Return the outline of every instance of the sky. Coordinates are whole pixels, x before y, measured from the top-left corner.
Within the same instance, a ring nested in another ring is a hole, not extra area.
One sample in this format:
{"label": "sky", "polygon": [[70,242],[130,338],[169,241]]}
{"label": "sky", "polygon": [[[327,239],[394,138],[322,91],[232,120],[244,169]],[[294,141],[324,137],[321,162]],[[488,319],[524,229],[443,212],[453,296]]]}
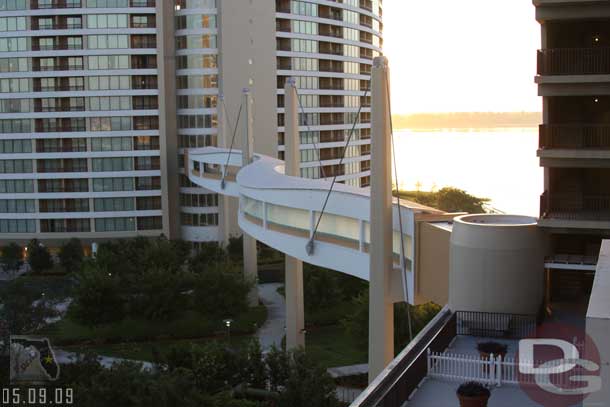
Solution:
{"label": "sky", "polygon": [[536,70],[536,51],[540,46],[540,28],[535,19],[535,10],[531,0],[383,0],[384,38],[384,51],[390,62],[393,114],[399,114],[423,112],[524,111],[541,111],[541,102],[534,81]]}

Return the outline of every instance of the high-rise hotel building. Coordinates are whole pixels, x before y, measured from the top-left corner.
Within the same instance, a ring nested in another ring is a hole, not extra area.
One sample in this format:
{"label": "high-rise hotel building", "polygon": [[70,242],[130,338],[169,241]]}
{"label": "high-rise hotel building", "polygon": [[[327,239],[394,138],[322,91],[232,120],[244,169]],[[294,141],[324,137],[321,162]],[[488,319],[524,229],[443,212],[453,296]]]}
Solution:
{"label": "high-rise hotel building", "polygon": [[543,123],[540,128],[539,158],[544,170],[544,191],[542,195],[539,225],[547,231],[550,239],[549,255],[546,259],[548,296],[553,303],[577,303],[580,299],[585,310],[602,239],[610,239],[610,1],[560,0],[534,0],[537,19],[541,25],[541,48],[538,52],[538,74],[536,78],[540,95],[543,99]]}
{"label": "high-rise hotel building", "polygon": [[[228,235],[239,233],[235,218],[235,204],[191,184],[182,169],[187,148],[210,146],[230,147],[236,125],[235,149],[240,147],[244,116],[238,118],[244,87],[249,89],[253,98],[255,150],[265,154],[283,156],[283,88],[287,78],[295,76],[303,110],[301,120],[302,176],[319,178],[338,176],[340,181],[359,186],[369,185],[370,138],[370,96],[366,95],[373,58],[381,53],[381,0],[299,0],[6,0],[0,2],[0,241],[23,241],[35,238],[57,242],[73,236],[91,242],[109,238],[164,235],[196,242],[226,240]],[[344,161],[339,161],[354,122],[356,127]]]}

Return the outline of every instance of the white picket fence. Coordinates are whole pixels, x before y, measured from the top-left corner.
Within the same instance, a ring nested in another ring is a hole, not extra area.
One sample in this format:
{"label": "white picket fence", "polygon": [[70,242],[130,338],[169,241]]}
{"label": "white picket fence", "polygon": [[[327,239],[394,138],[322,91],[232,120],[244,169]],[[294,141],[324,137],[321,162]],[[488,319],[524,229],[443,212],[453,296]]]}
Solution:
{"label": "white picket fence", "polygon": [[526,373],[530,367],[539,366],[543,363],[518,360],[512,357],[503,358],[494,356],[484,359],[477,355],[432,352],[428,349],[427,361],[429,377],[455,381],[475,381],[490,385],[500,386],[504,384],[518,385],[516,384],[538,386],[546,384],[552,384],[561,388],[569,388],[575,385],[564,375],[542,375],[537,378],[534,374],[519,374],[519,362]]}

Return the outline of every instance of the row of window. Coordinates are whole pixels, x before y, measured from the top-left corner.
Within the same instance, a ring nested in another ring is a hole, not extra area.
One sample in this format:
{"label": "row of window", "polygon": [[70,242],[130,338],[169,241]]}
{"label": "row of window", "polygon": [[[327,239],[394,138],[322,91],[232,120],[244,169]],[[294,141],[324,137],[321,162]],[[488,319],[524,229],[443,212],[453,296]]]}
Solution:
{"label": "row of window", "polygon": [[203,15],[191,14],[193,15],[176,16],[176,29],[202,29],[217,28],[217,19],[216,15]]}
{"label": "row of window", "polygon": [[212,226],[218,226],[218,213],[200,214],[193,214],[181,212],[181,225],[186,226],[195,226],[199,227]]}
{"label": "row of window", "polygon": [[27,139],[2,139],[0,142],[0,154],[21,153],[32,153],[32,145],[31,140]]}
{"label": "row of window", "polygon": [[177,49],[186,49],[217,48],[217,36],[210,34],[201,34],[197,35],[176,36],[176,45]]}
{"label": "row of window", "polygon": [[218,59],[217,55],[205,55],[196,54],[192,55],[185,55],[176,57],[176,69],[206,69],[217,68],[218,64]]}
{"label": "row of window", "polygon": [[176,83],[177,89],[209,88],[218,88],[218,75],[192,75],[190,76],[177,76]]}
{"label": "row of window", "polygon": [[218,194],[180,194],[180,205],[184,207],[214,207],[218,206]]}
{"label": "row of window", "polygon": [[33,167],[32,160],[0,160],[0,174],[6,174],[29,173],[33,173]]}
{"label": "row of window", "polygon": [[187,9],[213,9],[217,8],[217,0],[175,0],[176,6],[176,10]]}
{"label": "row of window", "polygon": [[35,200],[27,199],[10,199],[8,200],[0,200],[0,213],[33,213],[36,211]]}

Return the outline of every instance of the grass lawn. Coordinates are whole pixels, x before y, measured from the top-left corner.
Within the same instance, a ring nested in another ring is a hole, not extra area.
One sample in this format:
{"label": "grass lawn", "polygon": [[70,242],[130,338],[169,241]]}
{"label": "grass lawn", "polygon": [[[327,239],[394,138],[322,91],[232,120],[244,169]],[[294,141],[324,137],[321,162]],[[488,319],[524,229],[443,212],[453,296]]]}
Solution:
{"label": "grass lawn", "polygon": [[[222,336],[226,335],[226,329],[222,319],[211,319],[195,311],[185,311],[179,318],[171,321],[151,321],[140,319],[126,319],[120,322],[92,327],[88,327],[80,324],[67,317],[55,324],[48,327],[42,333],[50,336],[55,344],[60,345],[96,346],[129,342],[151,342]],[[231,329],[232,334],[251,334],[266,321],[267,313],[265,307],[259,306],[250,310],[233,321]]]}
{"label": "grass lawn", "polygon": [[306,336],[306,351],[325,368],[367,363],[367,352],[357,347],[356,341],[350,336],[346,334],[342,326],[328,326],[308,329]]}

